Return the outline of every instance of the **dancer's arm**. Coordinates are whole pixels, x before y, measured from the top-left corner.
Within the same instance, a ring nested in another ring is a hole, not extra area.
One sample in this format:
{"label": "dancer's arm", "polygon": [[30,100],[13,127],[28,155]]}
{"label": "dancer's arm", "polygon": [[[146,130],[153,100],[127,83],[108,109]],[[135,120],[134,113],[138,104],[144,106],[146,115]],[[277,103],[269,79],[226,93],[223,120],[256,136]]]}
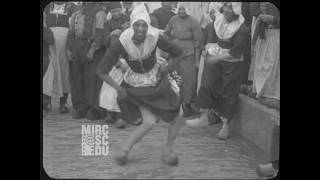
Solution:
{"label": "dancer's arm", "polygon": [[186,52],[173,43],[172,43],[167,40],[161,35],[160,34],[159,39],[157,45],[160,49],[170,54],[171,59],[168,65],[168,66],[162,68],[162,74],[165,74],[170,72],[173,71],[175,66],[182,60],[189,55],[191,55],[191,53]]}
{"label": "dancer's arm", "polygon": [[109,76],[109,73],[113,67],[118,61],[120,53],[119,49],[120,48],[116,46],[120,43],[115,43],[108,48],[106,53],[101,61],[98,65],[96,71],[97,75],[105,82],[107,83],[118,91],[120,97],[121,96],[126,96],[125,91],[126,90],[122,87]]}

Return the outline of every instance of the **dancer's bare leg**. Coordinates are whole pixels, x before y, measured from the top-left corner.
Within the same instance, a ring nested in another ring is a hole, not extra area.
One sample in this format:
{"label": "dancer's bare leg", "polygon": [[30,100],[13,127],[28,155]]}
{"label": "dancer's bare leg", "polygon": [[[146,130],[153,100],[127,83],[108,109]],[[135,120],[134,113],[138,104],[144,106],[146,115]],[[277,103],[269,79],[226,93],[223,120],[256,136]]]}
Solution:
{"label": "dancer's bare leg", "polygon": [[133,146],[144,136],[155,126],[157,118],[155,115],[148,110],[142,107],[140,107],[140,110],[142,115],[143,123],[137,128],[126,142],[124,146],[124,150],[126,150],[130,151]]}
{"label": "dancer's bare leg", "polygon": [[180,111],[179,115],[175,118],[173,122],[171,122],[168,128],[168,134],[166,148],[162,157],[162,159],[166,164],[171,165],[176,165],[178,162],[178,158],[176,154],[174,153],[173,148],[174,143],[180,129],[182,125],[183,121],[181,110]]}
{"label": "dancer's bare leg", "polygon": [[116,156],[116,160],[120,165],[124,165],[126,162],[128,154],[133,146],[143,137],[155,126],[156,122],[157,119],[155,115],[148,110],[142,107],[140,107],[141,114],[142,116],[143,122],[133,133],[125,143],[121,152]]}
{"label": "dancer's bare leg", "polygon": [[168,149],[172,149],[174,144],[174,142],[182,125],[183,121],[181,110],[180,109],[179,115],[174,119],[175,120],[171,122],[168,128],[168,132],[166,148]]}

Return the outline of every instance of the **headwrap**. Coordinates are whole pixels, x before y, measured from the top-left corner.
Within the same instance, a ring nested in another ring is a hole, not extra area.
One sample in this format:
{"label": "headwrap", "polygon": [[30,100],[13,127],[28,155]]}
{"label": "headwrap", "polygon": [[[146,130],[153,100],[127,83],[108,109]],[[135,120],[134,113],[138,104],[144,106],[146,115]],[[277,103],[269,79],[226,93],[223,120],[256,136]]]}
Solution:
{"label": "headwrap", "polygon": [[112,9],[117,9],[118,8],[122,9],[121,3],[118,1],[113,1],[111,2],[110,2],[109,7],[110,11]]}
{"label": "headwrap", "polygon": [[223,5],[223,3],[221,2],[211,2],[209,5],[208,13],[210,13],[213,8],[215,12],[215,16],[217,13],[217,11],[218,13],[220,9]]}
{"label": "headwrap", "polygon": [[[238,19],[231,22],[227,22],[223,14],[220,13],[220,11],[217,11],[216,14],[216,19],[214,23],[214,27],[217,35],[220,39],[229,39],[238,31],[240,27],[244,22],[244,18],[241,13],[241,2],[231,2],[232,7],[235,14],[239,15],[239,17]],[[230,3],[229,1],[228,3]]]}
{"label": "headwrap", "polygon": [[[133,60],[142,59],[149,57],[151,53],[156,47],[157,42],[159,37],[159,30],[155,28],[150,25],[150,17],[148,13],[144,4],[142,3],[135,7],[134,8],[130,16],[130,27],[123,32],[120,36],[119,39],[121,43],[126,50],[129,55],[129,59]],[[146,22],[148,26],[148,28],[146,36],[144,42],[140,45],[144,47],[142,47],[142,51],[140,51],[136,45],[132,42],[132,38],[134,34],[133,25],[137,20],[142,20]]]}

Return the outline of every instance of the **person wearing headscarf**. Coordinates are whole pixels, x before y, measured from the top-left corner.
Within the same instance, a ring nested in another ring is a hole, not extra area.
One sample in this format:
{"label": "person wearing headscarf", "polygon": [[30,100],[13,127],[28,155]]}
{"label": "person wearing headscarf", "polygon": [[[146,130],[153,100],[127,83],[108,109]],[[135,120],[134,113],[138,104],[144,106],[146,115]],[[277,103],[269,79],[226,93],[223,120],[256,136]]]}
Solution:
{"label": "person wearing headscarf", "polygon": [[75,7],[74,3],[69,3],[65,2],[55,1],[48,4],[44,10],[46,17],[46,26],[53,32],[54,38],[54,43],[49,46],[50,61],[46,72],[43,78],[43,97],[47,103],[46,104],[49,110],[52,108],[51,101],[51,97],[60,96],[60,100],[59,113],[68,113],[69,111],[66,106],[68,95],[70,91],[69,72],[69,62],[67,58],[66,49],[66,41],[68,32],[69,22],[69,18],[73,12]]}
{"label": "person wearing headscarf", "polygon": [[[177,164],[178,157],[173,151],[173,145],[182,122],[180,114],[180,109],[181,101],[179,95],[179,87],[176,83],[178,80],[170,75],[176,64],[180,62],[184,55],[183,50],[174,44],[167,41],[163,36],[159,34],[159,30],[150,25],[150,17],[144,5],[136,6],[131,14],[130,27],[121,34],[119,39],[109,47],[103,59],[97,68],[97,73],[101,79],[116,89],[118,93],[118,103],[124,119],[129,123],[135,122],[137,112],[141,112],[143,122],[130,136],[122,148],[115,157],[118,164],[123,165],[127,162],[128,155],[133,146],[153,128],[156,123],[160,120],[170,123],[168,130],[168,137],[166,149],[161,159],[166,163],[173,165]],[[121,85],[115,82],[108,74],[113,67],[119,60],[119,56],[122,56],[127,63],[129,67],[124,76]],[[169,53],[172,59],[168,64],[164,61],[162,61],[156,57],[156,49],[157,47]]]}
{"label": "person wearing headscarf", "polygon": [[243,66],[243,55],[245,50],[249,44],[249,33],[248,29],[245,25],[243,16],[241,14],[241,3],[237,2],[226,2],[221,8],[216,17],[214,24],[214,33],[218,36],[218,41],[210,48],[203,73],[201,84],[196,100],[196,106],[200,108],[201,116],[195,119],[187,120],[186,124],[191,127],[201,127],[209,125],[208,112],[212,108],[216,114],[216,117],[222,120],[223,124],[218,134],[218,138],[224,140],[228,138],[230,133],[229,124],[233,117],[242,79],[245,73]]}
{"label": "person wearing headscarf", "polygon": [[183,104],[184,116],[188,116],[192,114],[191,104],[193,100],[196,95],[196,65],[199,61],[200,55],[200,46],[201,38],[202,34],[199,22],[196,19],[189,15],[187,5],[189,3],[184,3],[178,2],[178,14],[172,17],[168,23],[165,29],[164,34],[168,37],[170,41],[178,45],[182,49],[189,52],[190,55],[178,64],[177,69],[178,74],[182,76],[182,88],[181,93]]}
{"label": "person wearing headscarf", "polygon": [[99,94],[102,84],[102,80],[96,75],[95,71],[96,67],[103,56],[106,49],[104,45],[104,24],[106,20],[106,14],[104,9],[98,4],[94,2],[83,2],[82,7],[71,16],[67,47],[67,51],[70,62],[70,72],[71,98],[73,109],[72,116],[76,119],[86,118],[90,120],[104,119],[106,112],[104,109],[99,107]]}
{"label": "person wearing headscarf", "polygon": [[257,18],[256,26],[253,35],[252,41],[254,48],[253,62],[251,64],[251,76],[253,80],[253,85],[252,89],[257,98],[259,102],[271,108],[280,109],[280,12],[278,8],[271,3],[260,3],[261,12]]}
{"label": "person wearing headscarf", "polygon": [[192,16],[194,18],[200,23],[200,21],[204,13],[208,7],[208,2],[177,2],[177,6],[179,9],[180,5],[182,5],[187,9],[188,13],[188,15]]}

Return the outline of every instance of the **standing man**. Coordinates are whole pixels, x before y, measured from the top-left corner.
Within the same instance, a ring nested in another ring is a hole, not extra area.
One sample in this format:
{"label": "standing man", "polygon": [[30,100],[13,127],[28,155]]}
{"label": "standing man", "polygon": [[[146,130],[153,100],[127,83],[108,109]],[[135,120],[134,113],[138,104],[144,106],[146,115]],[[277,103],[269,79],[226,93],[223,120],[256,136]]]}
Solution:
{"label": "standing man", "polygon": [[194,18],[188,14],[185,4],[180,3],[178,9],[178,15],[173,16],[167,25],[164,33],[170,40],[181,48],[188,52],[188,56],[182,61],[177,65],[177,71],[182,77],[182,87],[181,93],[183,104],[183,108],[184,116],[188,116],[192,114],[191,103],[194,98],[196,94],[196,63],[199,62],[200,54],[200,46],[202,34],[199,22]]}
{"label": "standing man", "polygon": [[68,55],[71,60],[70,67],[70,74],[72,101],[74,110],[72,114],[75,119],[83,118],[85,117],[90,120],[96,120],[104,118],[106,111],[99,107],[99,94],[102,83],[101,79],[97,77],[95,70],[97,65],[105,52],[105,48],[103,44],[104,30],[104,24],[106,20],[106,14],[102,7],[94,2],[83,3],[83,7],[73,14],[71,18],[71,24],[70,26],[67,46],[68,50]]}
{"label": "standing man", "polygon": [[107,49],[110,45],[110,44],[112,37],[116,37],[118,38],[122,32],[123,29],[127,29],[123,26],[125,26],[129,27],[130,20],[130,16],[124,15],[122,11],[122,7],[120,3],[121,2],[116,1],[109,3],[109,7],[111,15],[111,19],[106,21],[104,25],[105,45]]}
{"label": "standing man", "polygon": [[170,20],[175,14],[172,10],[173,2],[169,2],[169,1],[167,2],[161,2],[162,7],[159,8],[153,11],[154,12],[149,15],[155,17],[158,23],[158,28],[164,30],[166,26]]}

